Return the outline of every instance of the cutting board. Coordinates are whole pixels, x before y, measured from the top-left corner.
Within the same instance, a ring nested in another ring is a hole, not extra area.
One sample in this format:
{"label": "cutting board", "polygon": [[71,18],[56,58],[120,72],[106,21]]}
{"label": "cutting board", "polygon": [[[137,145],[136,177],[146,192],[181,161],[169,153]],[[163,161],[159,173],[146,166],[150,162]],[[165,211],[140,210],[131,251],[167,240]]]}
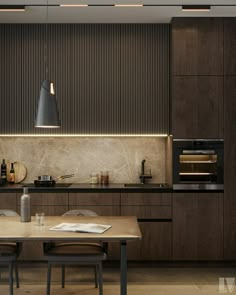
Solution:
{"label": "cutting board", "polygon": [[[19,183],[23,181],[25,178],[27,174],[27,170],[23,163],[19,161],[16,161],[12,163],[14,163],[15,177],[15,183]],[[8,182],[10,180],[10,176],[11,162],[8,162],[7,160],[7,178]]]}

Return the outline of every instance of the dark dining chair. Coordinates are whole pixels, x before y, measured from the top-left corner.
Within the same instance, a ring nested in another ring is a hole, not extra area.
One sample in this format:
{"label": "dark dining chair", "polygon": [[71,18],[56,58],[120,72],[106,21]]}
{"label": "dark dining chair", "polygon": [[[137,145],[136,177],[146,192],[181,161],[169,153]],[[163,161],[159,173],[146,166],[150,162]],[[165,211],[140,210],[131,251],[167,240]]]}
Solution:
{"label": "dark dining chair", "polygon": [[[99,285],[99,295],[103,295],[103,282],[102,267],[102,263],[107,257],[107,243],[83,242],[64,242],[62,243],[44,243],[44,255],[48,262],[47,281],[47,295],[50,295],[51,275],[51,269],[53,264],[60,264],[62,267],[62,273],[61,280],[62,288],[66,287],[65,286],[65,264],[73,265],[71,264],[84,265],[94,265],[95,283],[96,289]],[[63,216],[97,216],[96,212],[89,210],[71,210],[63,214]]]}
{"label": "dark dining chair", "polygon": [[[15,268],[15,271],[16,287],[19,288],[19,277],[18,272],[17,259],[20,253],[22,247],[22,243],[8,242],[0,242],[0,264],[2,265],[6,265],[8,266],[9,274],[9,295],[13,295],[13,271]],[[11,210],[2,210],[4,209],[0,210],[0,216],[19,216],[15,211]]]}

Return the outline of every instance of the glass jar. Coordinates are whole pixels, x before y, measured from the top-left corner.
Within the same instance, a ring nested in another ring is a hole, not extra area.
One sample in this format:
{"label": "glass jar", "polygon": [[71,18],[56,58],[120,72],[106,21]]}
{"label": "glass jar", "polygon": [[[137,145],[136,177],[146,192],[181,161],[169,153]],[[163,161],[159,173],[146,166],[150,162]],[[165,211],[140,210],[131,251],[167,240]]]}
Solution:
{"label": "glass jar", "polygon": [[90,176],[90,184],[97,184],[98,182],[98,175],[96,173],[92,173]]}

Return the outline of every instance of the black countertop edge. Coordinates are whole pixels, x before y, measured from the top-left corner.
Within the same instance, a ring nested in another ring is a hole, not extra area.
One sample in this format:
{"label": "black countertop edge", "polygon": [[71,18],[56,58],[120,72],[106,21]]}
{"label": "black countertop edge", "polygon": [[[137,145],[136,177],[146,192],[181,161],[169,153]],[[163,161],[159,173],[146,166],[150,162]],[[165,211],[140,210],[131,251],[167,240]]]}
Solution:
{"label": "black countertop edge", "polygon": [[[198,193],[206,193],[224,192],[224,189],[213,189],[215,190],[209,189],[189,189],[179,190],[181,189],[175,190],[171,186],[159,187],[153,187],[149,186],[145,187],[127,187],[122,184],[97,185],[87,184],[76,184],[74,183],[67,187],[28,187],[29,192],[53,192],[57,193],[70,192],[78,192],[93,193],[91,192],[97,193],[101,192],[108,193],[126,193],[151,193],[155,192],[164,193],[185,193],[189,192]],[[10,185],[0,186],[0,193],[6,192],[13,193],[19,193],[23,192],[24,184],[16,184]]]}

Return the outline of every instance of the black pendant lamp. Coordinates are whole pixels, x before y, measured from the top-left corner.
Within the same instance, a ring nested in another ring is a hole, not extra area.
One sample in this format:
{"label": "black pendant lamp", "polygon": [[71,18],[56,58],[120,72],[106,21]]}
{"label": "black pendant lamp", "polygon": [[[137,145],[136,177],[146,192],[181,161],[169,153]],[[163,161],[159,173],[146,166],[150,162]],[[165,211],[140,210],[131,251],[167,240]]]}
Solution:
{"label": "black pendant lamp", "polygon": [[41,87],[39,100],[38,102],[38,106],[35,123],[35,127],[42,128],[59,128],[60,126],[59,114],[58,110],[56,97],[54,94],[52,90],[53,84],[48,80],[44,80]]}
{"label": "black pendant lamp", "polygon": [[[38,106],[36,116],[35,123],[35,127],[40,128],[58,128],[61,126],[58,109],[56,96],[55,95],[53,87],[53,83],[49,80],[48,79],[44,80],[41,87],[40,94],[38,102]],[[45,53],[46,75],[46,79],[48,75],[47,56],[47,43],[46,41],[45,49]],[[45,34],[47,39],[48,14],[48,0],[47,2],[47,14],[46,32]]]}

